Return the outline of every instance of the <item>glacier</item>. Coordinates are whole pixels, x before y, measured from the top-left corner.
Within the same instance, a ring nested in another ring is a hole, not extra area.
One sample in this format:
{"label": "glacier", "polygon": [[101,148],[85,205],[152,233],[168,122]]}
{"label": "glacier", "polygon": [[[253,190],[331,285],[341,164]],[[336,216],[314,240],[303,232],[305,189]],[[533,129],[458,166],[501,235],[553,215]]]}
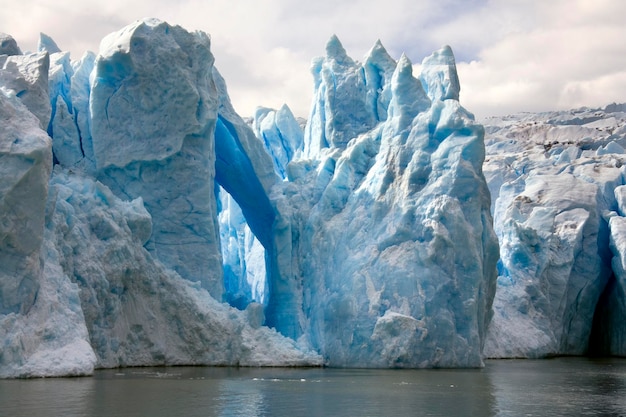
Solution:
{"label": "glacier", "polygon": [[326,47],[326,56],[314,61],[312,68],[316,88],[304,139],[303,159],[292,161],[287,168],[289,180],[275,187],[274,196],[282,222],[276,230],[278,273],[271,276],[267,321],[289,337],[306,339],[321,352],[329,366],[386,367],[480,366],[482,346],[495,286],[498,247],[492,227],[489,193],[481,170],[484,156],[483,129],[454,97],[439,94],[439,90],[455,90],[449,78],[439,76],[441,67],[449,68],[451,52],[447,47],[424,60],[422,77],[413,77],[411,63],[405,55],[395,62],[378,41],[362,64],[349,58],[337,37],[332,37]]}
{"label": "glacier", "polygon": [[484,353],[489,358],[513,357],[536,358],[563,355],[597,354],[602,355],[623,355],[625,351],[622,340],[624,307],[623,298],[623,264],[621,192],[624,182],[624,162],[626,110],[623,105],[611,105],[603,109],[580,109],[568,111],[513,115],[485,120],[487,158],[484,169],[492,196],[495,229],[500,242],[501,257],[496,295],[494,301],[494,316],[489,329]]}
{"label": "glacier", "polygon": [[[275,180],[270,157],[254,155],[264,149],[244,122],[231,110],[224,85],[219,85],[207,36],[154,20],[140,21],[104,40],[99,55],[88,53],[73,63],[67,53],[52,51],[51,41],[43,37],[41,52],[25,55],[3,55],[1,78],[3,173],[2,202],[3,222],[0,327],[0,377],[87,375],[102,367],[191,364],[257,366],[320,366],[324,360],[314,351],[264,325],[264,311],[261,303],[250,303],[243,311],[222,303],[223,288],[216,201],[214,137],[220,108],[220,125],[246,132],[238,137],[245,153],[268,164],[257,183]],[[161,56],[141,56],[140,41],[159,38],[165,52],[192,59],[195,65],[168,66]],[[150,132],[138,129],[139,122],[150,128],[164,113],[149,121],[152,110],[169,101],[168,115],[177,116],[158,127],[173,126],[161,141],[149,143]],[[153,88],[168,78],[172,82],[170,94],[195,92],[195,96],[173,98]],[[224,159],[227,166],[242,156],[237,153]],[[107,106],[117,100],[127,104],[125,108]],[[146,152],[142,155],[139,143],[144,141]]]}
{"label": "glacier", "polygon": [[394,60],[378,40],[361,61],[350,58],[337,36],[330,37],[323,56],[312,60],[313,94],[310,113],[304,125],[285,104],[279,110],[261,107],[247,120],[238,115],[229,98],[226,80],[216,67],[209,36],[155,19],[141,19],[103,38],[98,54],[87,52],[76,61],[43,33],[35,53],[23,53],[13,38],[0,33],[0,146],[4,163],[1,181],[0,378],[88,375],[98,368],[157,365],[317,366],[417,368],[426,367],[481,367],[485,358],[538,357],[591,354],[624,355],[626,254],[625,105],[490,118],[479,123],[460,103],[460,85],[453,52],[447,45],[422,60],[419,75],[406,55]]}
{"label": "glacier", "polygon": [[[39,138],[38,164],[28,165],[32,184],[7,176],[6,211],[18,208],[9,194],[30,192],[38,204],[18,212],[33,231],[18,223],[7,223],[7,237],[30,246],[15,255],[3,245],[2,256],[18,256],[13,263],[29,267],[2,277],[2,297],[0,376],[11,377],[91,374],[98,367],[170,364],[406,367],[479,366],[494,294],[498,248],[492,226],[488,188],[481,169],[484,156],[483,129],[458,102],[459,86],[451,50],[445,47],[423,61],[423,74],[414,78],[408,57],[393,60],[378,41],[361,64],[349,57],[336,36],[327,43],[326,56],[315,60],[312,67],[315,91],[310,118],[304,130],[286,105],[278,110],[259,108],[249,125],[231,106],[225,80],[215,66],[209,36],[153,19],[143,19],[103,38],[98,55],[87,52],[76,62],[47,35],[41,35],[37,53],[23,55],[8,35],[1,76],[6,109],[2,112],[18,136]],[[8,154],[22,164],[25,157],[8,145],[15,135],[4,136]]]}

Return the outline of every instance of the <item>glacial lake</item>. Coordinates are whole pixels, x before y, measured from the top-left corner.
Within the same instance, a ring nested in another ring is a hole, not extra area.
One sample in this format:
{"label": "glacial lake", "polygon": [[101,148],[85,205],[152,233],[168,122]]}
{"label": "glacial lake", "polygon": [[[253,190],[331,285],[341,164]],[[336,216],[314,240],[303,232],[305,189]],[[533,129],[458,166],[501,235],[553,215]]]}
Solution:
{"label": "glacial lake", "polygon": [[54,416],[159,417],[232,416],[524,416],[626,416],[626,359],[557,358],[544,360],[507,360],[487,361],[485,368],[468,370],[414,370],[241,368],[186,367],[134,368],[97,371],[93,377],[20,380],[0,380],[0,416],[25,417]]}

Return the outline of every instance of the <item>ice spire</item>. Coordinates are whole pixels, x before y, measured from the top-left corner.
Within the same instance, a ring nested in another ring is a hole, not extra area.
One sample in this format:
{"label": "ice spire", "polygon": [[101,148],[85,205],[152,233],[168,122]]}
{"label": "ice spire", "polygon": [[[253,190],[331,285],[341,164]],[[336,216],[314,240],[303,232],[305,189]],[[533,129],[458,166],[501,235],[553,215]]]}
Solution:
{"label": "ice spire", "polygon": [[428,109],[431,103],[426,94],[419,80],[413,76],[413,71],[412,64],[408,57],[403,53],[397,64],[391,80],[391,92],[392,96],[389,108],[389,118],[398,118],[394,123],[398,131],[410,125],[414,117],[419,113]]}
{"label": "ice spire", "polygon": [[329,40],[326,45],[326,58],[329,60],[333,60],[339,64],[346,65],[353,65],[354,61],[348,56],[346,51],[342,44],[338,38],[334,33]]}
{"label": "ice spire", "polygon": [[38,46],[37,48],[38,52],[47,52],[51,54],[54,53],[62,52],[61,50],[52,38],[42,32],[40,35],[38,42]]}
{"label": "ice spire", "polygon": [[422,61],[422,72],[420,76],[423,86],[431,100],[445,100],[450,99],[459,100],[460,89],[460,85],[457,73],[454,55],[450,46],[445,45],[440,49],[434,52]]}

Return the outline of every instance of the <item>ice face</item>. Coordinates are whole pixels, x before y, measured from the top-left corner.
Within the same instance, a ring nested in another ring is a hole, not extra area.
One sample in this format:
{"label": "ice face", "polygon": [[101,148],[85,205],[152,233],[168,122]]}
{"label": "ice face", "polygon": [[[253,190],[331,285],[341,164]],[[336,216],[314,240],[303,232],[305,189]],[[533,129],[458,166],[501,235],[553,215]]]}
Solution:
{"label": "ice face", "polygon": [[50,102],[52,107],[51,120],[47,128],[48,133],[53,139],[53,153],[56,161],[62,165],[68,167],[78,166],[82,161],[84,156],[82,150],[80,134],[76,122],[71,94],[71,79],[74,73],[68,52],[57,52],[50,55],[50,67],[48,79]]}
{"label": "ice face", "polygon": [[0,272],[0,314],[27,313],[35,300],[41,275],[41,250],[44,227],[44,210],[48,187],[48,180],[52,164],[50,138],[39,128],[39,121],[20,101],[14,94],[0,89],[0,113],[3,127],[0,133],[0,154],[2,158],[2,173],[0,181],[0,210],[3,219],[0,229],[1,242],[0,259],[3,266]]}
{"label": "ice face", "polygon": [[283,105],[280,109],[277,110],[261,107],[256,110],[253,121],[253,126],[256,137],[263,141],[266,149],[271,156],[276,173],[284,179],[287,177],[287,165],[297,154],[303,150],[303,132],[293,114],[287,105]]}
{"label": "ice face", "polygon": [[312,65],[315,89],[312,106],[305,133],[305,143],[304,154],[308,157],[314,157],[322,148],[331,147],[345,148],[348,141],[376,126],[378,110],[368,105],[368,89],[361,65],[352,60],[348,55],[337,37],[333,35],[326,45],[326,57],[315,60]]}
{"label": "ice face", "polygon": [[39,118],[41,128],[47,129],[51,115],[51,106],[48,94],[48,70],[50,63],[49,55],[45,52],[33,54],[23,55],[4,56],[0,55],[0,83],[4,88],[13,90],[27,108]]}
{"label": "ice face", "polygon": [[51,54],[62,52],[62,51],[51,37],[41,32],[38,42],[37,51],[40,52],[47,52]]}
{"label": "ice face", "polygon": [[[45,216],[32,252],[41,262],[27,291],[20,293],[11,280],[2,280],[15,304],[3,303],[2,330],[12,352],[0,360],[0,373],[5,376],[88,374],[96,367],[168,364],[313,365],[391,367],[479,366],[495,285],[498,250],[492,226],[489,195],[482,169],[484,157],[483,129],[459,103],[454,57],[447,47],[423,61],[424,73],[415,78],[408,57],[393,60],[378,41],[361,64],[349,57],[336,36],[327,43],[326,56],[313,62],[315,93],[309,122],[304,135],[287,106],[277,110],[260,109],[251,129],[231,106],[225,81],[213,65],[209,36],[146,18],[104,38],[98,56],[87,54],[74,63],[47,40],[40,55],[3,58],[2,80],[31,112],[39,113],[41,126],[51,134],[56,166],[50,180]],[[43,105],[24,99],[39,86],[50,106],[46,118]],[[76,360],[59,362],[59,355],[74,351]],[[44,340],[36,331],[43,326],[50,337]],[[56,318],[70,316],[72,324]],[[24,232],[16,225],[10,233]],[[220,303],[225,299],[239,309]]]}
{"label": "ice face", "polygon": [[129,198],[142,198],[153,219],[153,232],[147,247],[163,263],[191,281],[198,281],[217,298],[221,300],[223,284],[218,234],[215,221],[217,214],[214,194],[215,156],[213,137],[217,118],[216,90],[211,80],[212,57],[208,35],[199,33],[193,34],[156,20],[140,21],[104,39],[94,65],[93,82],[90,94],[91,134],[98,178],[112,189],[115,194]]}
{"label": "ice face", "polygon": [[494,313],[484,353],[491,357],[542,357],[554,355],[579,355],[599,347],[602,354],[617,353],[622,326],[618,322],[624,311],[620,301],[620,239],[619,190],[624,181],[623,155],[625,115],[617,107],[615,112],[582,109],[575,111],[519,115],[488,119],[486,143],[488,156],[484,169],[492,193],[495,227],[501,246],[498,286],[494,303]]}
{"label": "ice face", "polygon": [[450,99],[459,100],[460,90],[460,85],[456,69],[453,52],[449,46],[445,46],[430,56],[424,59],[421,66],[421,72],[420,79],[431,100],[443,100]]}
{"label": "ice face", "polygon": [[[275,229],[276,269],[272,271],[267,321],[289,336],[304,336],[323,354],[329,364],[338,366],[424,367],[433,366],[479,366],[490,306],[495,288],[495,267],[498,251],[489,213],[489,194],[481,169],[484,156],[483,130],[453,97],[434,95],[432,104],[420,82],[411,75],[411,64],[405,56],[394,66],[380,65],[383,74],[374,90],[388,92],[374,105],[361,78],[360,64],[348,58],[335,37],[327,45],[327,57],[315,62],[316,89],[311,118],[305,134],[305,155],[315,160],[294,161],[289,167],[291,184],[281,184],[282,195],[275,199],[281,222]],[[429,74],[424,75],[435,89],[451,91],[450,79]],[[383,124],[374,123],[382,108],[386,110]],[[335,103],[340,110],[329,119],[327,114]],[[379,56],[384,56],[378,44],[374,49]]]}
{"label": "ice face", "polygon": [[70,84],[70,93],[73,110],[73,115],[80,139],[80,148],[83,156],[82,163],[83,169],[91,175],[95,175],[95,159],[91,134],[91,122],[89,106],[89,100],[91,88],[90,83],[90,78],[95,62],[95,54],[91,52],[86,52],[79,61],[73,63],[73,73]]}
{"label": "ice face", "polygon": [[59,263],[80,289],[80,303],[89,333],[89,338],[100,367],[111,367],[141,365],[178,364],[248,365],[252,366],[278,364],[291,365],[318,363],[320,359],[313,353],[296,350],[295,344],[267,328],[259,326],[255,314],[238,311],[218,302],[198,285],[193,285],[159,263],[154,261],[143,245],[151,236],[151,217],[140,199],[125,202],[118,198],[104,185],[91,179],[62,170],[56,170],[51,182],[50,219],[51,239],[59,254]]}

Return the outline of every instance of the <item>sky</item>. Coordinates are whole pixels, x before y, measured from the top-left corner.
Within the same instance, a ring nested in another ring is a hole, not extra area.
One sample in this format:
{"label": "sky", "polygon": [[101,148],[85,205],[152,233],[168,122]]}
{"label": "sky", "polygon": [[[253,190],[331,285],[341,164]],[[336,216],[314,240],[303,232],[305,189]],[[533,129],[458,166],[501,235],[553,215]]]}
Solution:
{"label": "sky", "polygon": [[418,73],[421,60],[443,45],[450,45],[455,53],[461,86],[461,104],[480,118],[514,113],[572,109],[583,106],[602,107],[613,102],[626,102],[626,0],[327,0],[307,1],[283,0],[0,0],[0,31],[12,35],[23,51],[36,50],[40,31],[51,36],[62,50],[70,51],[73,59],[79,59],[85,50],[97,51],[104,36],[144,17],[155,17],[188,29],[206,31],[211,37],[215,64],[226,80],[233,105],[242,116],[251,116],[257,106],[278,108],[285,102],[297,116],[307,117],[312,97],[313,81],[310,71],[311,59],[324,54],[326,42],[333,34],[337,35],[351,57],[361,61],[378,38],[395,60],[405,53]]}

